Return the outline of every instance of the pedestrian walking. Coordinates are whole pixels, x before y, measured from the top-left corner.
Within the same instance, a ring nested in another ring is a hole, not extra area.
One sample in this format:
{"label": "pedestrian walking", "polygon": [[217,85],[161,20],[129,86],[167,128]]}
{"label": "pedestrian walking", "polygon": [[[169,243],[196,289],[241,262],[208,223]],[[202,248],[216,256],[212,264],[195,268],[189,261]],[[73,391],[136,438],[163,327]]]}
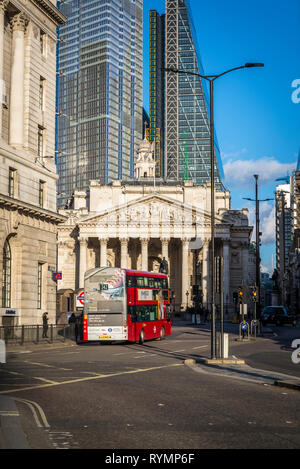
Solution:
{"label": "pedestrian walking", "polygon": [[76,323],[76,318],[75,313],[71,313],[73,314],[70,316],[68,323],[69,321],[69,324],[73,324]]}
{"label": "pedestrian walking", "polygon": [[43,321],[43,333],[42,337],[44,338],[48,338],[47,334],[48,330],[48,314],[49,313],[45,312],[42,317]]}
{"label": "pedestrian walking", "polygon": [[76,341],[77,334],[76,333],[76,325],[77,321],[76,319],[75,312],[74,314],[73,312],[68,321],[70,328],[70,334],[71,338],[73,335]]}

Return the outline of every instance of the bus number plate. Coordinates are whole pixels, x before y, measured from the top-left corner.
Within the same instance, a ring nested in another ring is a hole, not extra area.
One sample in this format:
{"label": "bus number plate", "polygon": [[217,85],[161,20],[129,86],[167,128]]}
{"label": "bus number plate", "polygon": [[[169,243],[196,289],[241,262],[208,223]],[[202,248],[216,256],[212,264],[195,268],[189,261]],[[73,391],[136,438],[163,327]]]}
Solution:
{"label": "bus number plate", "polygon": [[106,283],[99,283],[99,289],[102,290],[108,290],[108,284]]}

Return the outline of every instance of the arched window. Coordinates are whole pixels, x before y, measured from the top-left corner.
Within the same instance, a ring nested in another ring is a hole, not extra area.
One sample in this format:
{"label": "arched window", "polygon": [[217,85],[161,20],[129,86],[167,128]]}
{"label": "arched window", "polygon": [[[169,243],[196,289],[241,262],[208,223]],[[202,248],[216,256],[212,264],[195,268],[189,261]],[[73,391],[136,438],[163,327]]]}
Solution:
{"label": "arched window", "polygon": [[4,244],[3,253],[3,275],[2,298],[2,307],[5,308],[9,308],[11,305],[11,253],[10,246],[8,240],[6,240]]}

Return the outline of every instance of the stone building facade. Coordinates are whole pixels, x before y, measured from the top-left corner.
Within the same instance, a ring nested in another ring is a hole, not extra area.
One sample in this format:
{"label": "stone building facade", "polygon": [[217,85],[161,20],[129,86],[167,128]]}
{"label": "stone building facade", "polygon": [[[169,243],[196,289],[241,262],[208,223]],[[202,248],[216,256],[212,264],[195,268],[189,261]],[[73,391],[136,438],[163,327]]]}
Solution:
{"label": "stone building facade", "polygon": [[[58,228],[58,267],[62,274],[62,280],[58,282],[58,291],[78,292],[84,288],[84,272],[91,268],[107,265],[145,271],[158,271],[162,258],[168,260],[171,295],[177,311],[183,311],[188,306],[192,306],[196,296],[204,306],[210,307],[211,262],[210,251],[211,228],[210,221],[210,184],[197,185],[190,181],[164,181],[153,178],[153,162],[150,143],[145,140],[141,143],[137,159],[137,179],[125,181],[114,181],[107,185],[102,185],[97,181],[91,181],[89,192],[76,191],[68,207],[58,212],[68,218]],[[241,286],[241,282],[248,283],[249,249],[252,230],[248,222],[248,211],[244,209],[240,211],[230,210],[230,191],[217,191],[216,196],[216,256],[224,258],[224,299],[226,312],[234,313],[233,292]],[[220,301],[218,293],[216,299]]]}
{"label": "stone building facade", "polygon": [[56,298],[56,285],[52,278],[51,270],[56,271],[56,247],[57,225],[64,218],[56,213],[56,188],[57,178],[55,160],[55,99],[56,77],[56,27],[66,20],[57,9],[55,0],[0,0],[0,168],[0,267],[2,284],[0,290],[1,315],[0,324],[36,324],[41,322],[43,312],[48,311],[50,322],[55,322]]}

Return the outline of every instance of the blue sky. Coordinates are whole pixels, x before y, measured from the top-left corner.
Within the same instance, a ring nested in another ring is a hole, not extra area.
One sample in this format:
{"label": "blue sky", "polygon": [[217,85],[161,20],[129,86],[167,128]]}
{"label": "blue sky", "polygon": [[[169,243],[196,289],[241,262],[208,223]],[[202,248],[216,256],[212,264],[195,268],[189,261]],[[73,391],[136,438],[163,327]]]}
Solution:
{"label": "blue sky", "polygon": [[[217,80],[214,87],[215,123],[225,174],[224,184],[231,192],[233,209],[249,208],[250,223],[255,225],[255,203],[243,200],[243,197],[255,198],[255,185],[254,174],[259,174],[259,199],[273,198],[276,185],[276,178],[290,174],[295,169],[300,145],[300,44],[299,36],[300,26],[300,0],[280,0],[213,0],[209,2],[202,0],[190,0],[200,53],[205,73],[216,74],[248,62],[263,62],[265,67],[235,71]],[[263,233],[261,254],[263,270],[272,271],[272,254],[275,267],[275,240],[274,202],[260,202],[260,229]],[[154,9],[163,14],[165,10],[165,0],[144,0],[144,107],[149,110],[148,74],[149,52],[149,10]]]}

